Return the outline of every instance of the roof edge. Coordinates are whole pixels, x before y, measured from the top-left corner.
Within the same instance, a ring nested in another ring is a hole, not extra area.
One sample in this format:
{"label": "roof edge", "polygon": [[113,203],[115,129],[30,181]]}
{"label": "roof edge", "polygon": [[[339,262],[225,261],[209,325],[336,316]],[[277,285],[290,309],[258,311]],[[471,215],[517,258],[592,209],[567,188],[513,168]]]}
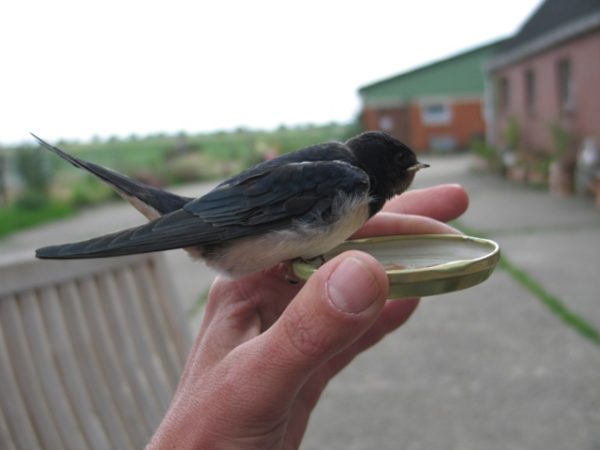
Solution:
{"label": "roof edge", "polygon": [[495,55],[486,66],[486,71],[492,72],[517,62],[529,56],[540,52],[561,43],[589,32],[600,26],[600,11],[570,22],[524,44],[516,48],[501,52]]}
{"label": "roof edge", "polygon": [[465,93],[461,94],[436,94],[413,97],[397,98],[383,98],[364,102],[363,107],[382,109],[388,109],[402,107],[417,103],[418,104],[422,104],[443,102],[462,103],[466,102],[479,101],[483,100],[484,94],[480,93]]}
{"label": "roof edge", "polygon": [[467,49],[435,61],[421,65],[409,70],[363,86],[358,89],[358,93],[361,94],[366,90],[379,85],[390,82],[397,79],[435,66],[464,56],[473,53],[492,47],[496,46],[509,39],[510,38],[500,38],[502,39],[497,39],[478,46]]}

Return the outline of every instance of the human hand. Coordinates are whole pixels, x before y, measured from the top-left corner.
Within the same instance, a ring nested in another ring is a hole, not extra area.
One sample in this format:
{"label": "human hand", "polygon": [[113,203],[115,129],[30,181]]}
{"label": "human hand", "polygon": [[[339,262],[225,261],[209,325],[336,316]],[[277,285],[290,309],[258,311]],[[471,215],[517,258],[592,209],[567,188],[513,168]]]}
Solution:
{"label": "human hand", "polygon": [[[212,286],[201,327],[188,359],[172,402],[148,449],[246,449],[299,448],[311,412],[327,383],[355,357],[404,323],[416,308],[418,300],[387,301],[388,283],[384,271],[374,258],[362,252],[352,251],[340,255],[325,264],[302,286],[289,284],[284,278],[280,267],[237,280],[218,278]],[[455,233],[458,231],[440,222],[456,218],[467,209],[468,199],[463,189],[455,185],[444,185],[431,188],[411,191],[391,200],[380,214],[371,219],[354,237],[403,234]]]}

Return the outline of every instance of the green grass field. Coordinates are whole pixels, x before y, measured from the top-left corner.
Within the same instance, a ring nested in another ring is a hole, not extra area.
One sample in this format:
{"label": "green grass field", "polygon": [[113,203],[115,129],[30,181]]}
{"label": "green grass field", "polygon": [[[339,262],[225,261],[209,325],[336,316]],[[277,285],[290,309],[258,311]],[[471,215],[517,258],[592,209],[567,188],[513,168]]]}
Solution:
{"label": "green grass field", "polygon": [[14,205],[0,209],[0,239],[7,236],[12,233],[36,226],[43,223],[72,215],[75,211],[74,206],[61,202],[51,202],[43,206],[33,209],[24,208]]}

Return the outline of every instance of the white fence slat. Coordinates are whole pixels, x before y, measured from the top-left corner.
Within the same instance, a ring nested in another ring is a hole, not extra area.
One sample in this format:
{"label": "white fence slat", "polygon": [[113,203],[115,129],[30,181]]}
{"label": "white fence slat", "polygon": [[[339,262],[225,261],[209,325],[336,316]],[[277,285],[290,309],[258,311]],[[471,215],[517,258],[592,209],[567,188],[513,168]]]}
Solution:
{"label": "white fence slat", "polygon": [[11,436],[6,422],[4,416],[4,414],[0,404],[0,449],[7,450],[17,450]]}
{"label": "white fence slat", "polygon": [[121,295],[123,312],[131,330],[131,334],[133,343],[136,348],[136,353],[144,356],[138,359],[146,375],[153,392],[160,406],[162,414],[168,408],[171,398],[171,390],[166,380],[163,369],[150,344],[152,341],[146,326],[139,304],[140,299],[136,292],[136,288],[129,270],[121,269],[114,275]]}
{"label": "white fence slat", "polygon": [[[40,445],[36,438],[35,433],[27,413],[26,408],[22,399],[13,373],[12,366],[5,342],[5,332],[2,328],[0,330],[0,381],[0,396],[3,400],[1,405],[3,415],[10,430],[16,447],[23,449],[32,450],[40,449]],[[0,298],[0,316],[5,314],[4,307],[11,299]]]}
{"label": "white fence slat", "polygon": [[38,297],[26,296],[21,299],[21,305],[23,325],[30,342],[30,349],[33,362],[39,377],[44,396],[52,413],[53,419],[56,423],[57,429],[62,438],[65,450],[79,450],[89,448],[86,442],[70,404],[55,361],[51,340],[46,330],[40,306],[40,302],[45,296],[39,292]]}
{"label": "white fence slat", "polygon": [[92,300],[82,297],[74,282],[64,282],[60,288],[61,306],[66,327],[71,337],[72,346],[75,352],[75,356],[82,374],[82,380],[85,385],[97,415],[111,444],[111,448],[116,448],[126,450],[132,446],[121,421],[118,416],[118,412],[112,401],[111,395],[104,379],[99,365],[96,359],[95,352],[82,309],[82,304]]}
{"label": "white fence slat", "polygon": [[[172,391],[176,388],[178,381],[179,375],[182,369],[182,365],[172,341],[169,328],[164,317],[156,289],[153,288],[153,282],[148,264],[133,267],[133,272],[136,283],[142,299],[141,306],[145,313],[145,317],[150,331],[150,335],[158,352],[169,381]],[[166,335],[169,339],[164,339]]]}
{"label": "white fence slat", "polygon": [[[20,388],[20,392],[25,404],[38,438],[42,446],[46,448],[65,448],[57,431],[41,388],[38,375],[32,361],[27,337],[21,319],[21,313],[18,305],[23,302],[14,297],[3,301],[0,311],[0,320],[5,334],[11,338],[5,341],[13,367],[16,380]],[[35,301],[35,294],[30,291],[18,296],[25,301]]]}
{"label": "white fence slat", "polygon": [[98,276],[98,284],[101,297],[105,300],[102,304],[111,332],[122,346],[120,354],[123,368],[128,382],[132,389],[133,396],[142,414],[148,433],[152,433],[161,421],[161,410],[151,392],[146,376],[137,360],[145,355],[138,355],[132,342],[131,329],[125,318],[121,307],[122,300],[114,279],[110,273],[103,273]]}
{"label": "white fence slat", "polygon": [[174,296],[176,295],[176,290],[172,279],[166,275],[169,273],[164,258],[158,258],[150,261],[149,263],[152,268],[153,277],[157,291],[160,300],[163,313],[169,325],[179,356],[182,366],[185,362],[192,345],[192,338],[189,329],[189,325],[181,308],[172,307],[177,300]]}
{"label": "white fence slat", "polygon": [[101,304],[107,300],[101,297],[95,279],[91,276],[87,276],[80,282],[82,294],[88,300],[83,302],[82,307],[85,318],[84,323],[88,326],[96,351],[101,370],[110,388],[110,393],[118,410],[119,416],[132,441],[135,448],[143,448],[149,439],[149,432],[146,428],[143,420],[139,420],[143,416],[133,397],[132,391],[121,363],[120,355],[122,346],[111,332]]}
{"label": "white fence slat", "polygon": [[60,304],[60,300],[55,290],[46,289],[41,292],[41,305],[47,329],[55,350],[55,356],[61,377],[71,404],[88,443],[95,450],[110,450],[110,443],[102,426],[96,415],[90,396],[86,389],[71,341],[68,335]]}

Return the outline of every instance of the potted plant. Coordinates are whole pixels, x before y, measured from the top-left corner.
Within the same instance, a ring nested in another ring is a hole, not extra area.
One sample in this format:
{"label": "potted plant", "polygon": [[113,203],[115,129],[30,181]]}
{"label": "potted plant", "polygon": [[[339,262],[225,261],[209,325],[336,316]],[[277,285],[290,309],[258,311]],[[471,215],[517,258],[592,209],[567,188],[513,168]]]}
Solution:
{"label": "potted plant", "polygon": [[555,151],[549,166],[549,187],[551,193],[566,196],[574,194],[575,178],[575,163],[568,157],[569,149],[572,148],[574,138],[572,134],[567,131],[558,123],[550,124],[550,129]]}
{"label": "potted plant", "polygon": [[523,182],[527,181],[527,169],[522,156],[520,147],[521,137],[521,132],[519,124],[515,116],[511,116],[504,131],[504,139],[507,146],[503,153],[502,160],[505,167],[508,178],[514,181]]}

